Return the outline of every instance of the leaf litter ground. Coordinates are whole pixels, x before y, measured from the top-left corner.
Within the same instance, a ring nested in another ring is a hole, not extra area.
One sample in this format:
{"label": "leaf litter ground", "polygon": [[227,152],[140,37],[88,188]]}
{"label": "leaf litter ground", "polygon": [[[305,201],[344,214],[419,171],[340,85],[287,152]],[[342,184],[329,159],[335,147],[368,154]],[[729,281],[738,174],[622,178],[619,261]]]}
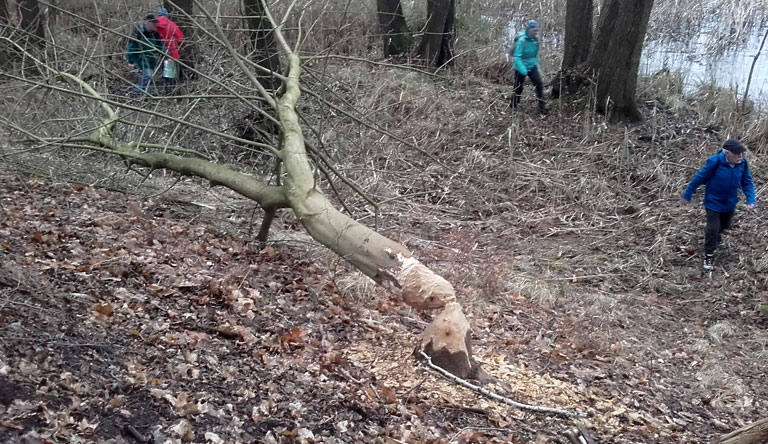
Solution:
{"label": "leaf litter ground", "polygon": [[[53,185],[7,177],[3,179],[2,218],[0,224],[0,441],[5,442],[415,442],[559,442],[570,421],[513,410],[452,384],[427,369],[412,357],[415,342],[430,316],[407,310],[377,290],[352,298],[326,269],[310,261],[306,252],[286,247],[258,248],[199,221],[197,217],[160,198],[140,203],[123,195],[92,188]],[[541,265],[532,259],[554,254],[553,263],[575,259],[562,251],[570,239],[539,243],[535,252],[520,247],[512,260],[476,248],[488,242],[445,230],[423,254],[433,262],[480,264],[480,282],[467,282],[460,290],[469,304],[478,357],[486,371],[499,380],[490,387],[518,401],[590,412],[586,424],[601,442],[701,442],[756,418],[766,408],[764,322],[743,309],[744,295],[728,293],[703,307],[695,301],[713,297],[709,292],[681,302],[660,298],[647,291],[610,292],[601,287],[605,279],[557,281],[558,289],[545,288],[553,283],[528,281],[502,285],[487,277],[511,269],[523,275]],[[565,291],[571,300],[542,303],[548,293]],[[471,269],[445,270],[457,283]],[[555,223],[538,225],[535,230],[552,230]]]}

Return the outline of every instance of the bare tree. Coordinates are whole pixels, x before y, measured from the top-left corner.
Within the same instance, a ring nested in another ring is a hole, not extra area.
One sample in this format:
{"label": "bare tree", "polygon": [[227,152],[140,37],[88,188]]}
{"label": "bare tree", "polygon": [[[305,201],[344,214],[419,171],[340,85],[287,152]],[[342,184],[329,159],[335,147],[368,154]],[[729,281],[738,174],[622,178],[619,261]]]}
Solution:
{"label": "bare tree", "polygon": [[409,50],[412,43],[412,36],[403,13],[402,5],[400,0],[377,0],[377,15],[383,37],[384,51],[384,55],[388,57],[396,55],[406,54]]}
{"label": "bare tree", "polygon": [[[609,113],[614,117],[635,121],[644,119],[636,104],[636,89],[639,64],[650,15],[653,5],[653,0],[605,0],[596,28],[594,39],[591,38],[592,2],[585,0],[568,0],[566,23],[565,51],[560,80],[553,83],[553,95],[558,96],[561,83],[571,93],[579,90],[583,85],[594,85],[596,89],[595,100],[595,107],[598,112]],[[589,50],[585,58],[588,46]]]}
{"label": "bare tree", "polygon": [[421,58],[425,63],[436,66],[442,66],[450,62],[453,57],[452,53],[453,33],[455,21],[455,0],[427,0],[427,20],[424,29],[420,45],[419,52]]}
{"label": "bare tree", "polygon": [[[462,378],[481,375],[479,367],[472,357],[470,343],[470,327],[451,284],[419,261],[405,246],[384,236],[339,211],[321,190],[312,167],[313,162],[325,173],[336,170],[305,139],[297,106],[304,88],[300,85],[301,63],[298,55],[291,47],[264,3],[264,11],[286,63],[285,74],[274,74],[283,83],[278,93],[265,87],[254,72],[267,72],[265,68],[237,51],[228,40],[219,22],[206,11],[201,10],[211,26],[204,30],[224,48],[241,77],[227,84],[214,77],[208,77],[219,93],[230,94],[237,103],[247,106],[277,127],[281,135],[276,144],[246,140],[188,119],[173,117],[148,107],[120,102],[107,97],[81,78],[46,64],[31,53],[26,54],[41,69],[69,84],[69,88],[62,87],[62,82],[43,83],[20,76],[5,75],[17,81],[31,84],[33,88],[48,88],[51,92],[86,99],[99,109],[74,110],[83,114],[74,119],[62,119],[51,115],[56,129],[60,122],[75,125],[67,134],[41,135],[45,122],[38,122],[29,127],[29,119],[20,116],[16,122],[8,116],[0,116],[0,123],[26,138],[29,143],[81,150],[91,150],[120,157],[133,168],[142,168],[151,171],[161,169],[204,179],[214,186],[226,187],[256,202],[266,212],[261,231],[265,233],[276,210],[290,208],[311,237],[337,254],[377,283],[395,293],[409,306],[424,310],[441,310],[422,335],[422,349],[431,356],[434,363]],[[279,164],[276,183],[271,183],[259,177],[213,161],[203,153],[187,146],[174,146],[166,140],[122,140],[121,136],[133,125],[149,125],[160,132],[159,121],[165,121],[194,130],[198,139],[203,133],[240,144],[251,150],[272,154]],[[123,112],[151,118],[143,124],[124,119]],[[244,81],[250,83],[250,98],[234,89],[243,85]],[[23,50],[20,46],[6,38],[1,38]],[[87,122],[85,127],[71,122]],[[253,102],[261,102],[265,109]]]}
{"label": "bare tree", "polygon": [[260,81],[270,89],[274,89],[280,84],[279,79],[271,73],[280,73],[280,60],[273,31],[268,19],[264,13],[264,9],[261,0],[243,0],[243,5],[248,29],[250,30],[249,35],[252,46],[252,56],[254,61],[266,70],[261,72]]}
{"label": "bare tree", "polygon": [[644,119],[636,103],[636,89],[639,65],[644,41],[654,0],[605,0],[598,22],[595,37],[587,62],[587,69],[595,75],[597,84],[596,107],[599,112],[611,112],[620,117],[635,121]]}

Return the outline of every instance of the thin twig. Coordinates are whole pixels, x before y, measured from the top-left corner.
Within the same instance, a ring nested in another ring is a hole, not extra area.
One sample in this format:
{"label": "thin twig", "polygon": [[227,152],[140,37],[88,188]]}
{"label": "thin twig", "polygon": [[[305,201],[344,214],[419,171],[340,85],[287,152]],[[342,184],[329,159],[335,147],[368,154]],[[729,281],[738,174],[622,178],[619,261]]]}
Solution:
{"label": "thin twig", "polygon": [[429,355],[420,350],[420,355],[425,359],[429,367],[435,370],[444,376],[460,385],[470,389],[481,394],[510,406],[521,409],[535,412],[556,414],[568,417],[586,417],[589,415],[584,413],[555,408],[520,403],[509,398],[499,395],[481,387],[471,383],[461,378],[434,364]]}

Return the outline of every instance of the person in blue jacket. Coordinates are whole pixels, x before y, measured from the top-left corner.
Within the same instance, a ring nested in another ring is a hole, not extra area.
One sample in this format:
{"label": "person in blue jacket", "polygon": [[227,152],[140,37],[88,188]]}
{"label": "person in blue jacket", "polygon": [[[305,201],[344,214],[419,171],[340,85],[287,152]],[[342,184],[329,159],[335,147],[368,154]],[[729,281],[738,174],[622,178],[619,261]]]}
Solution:
{"label": "person in blue jacket", "polygon": [[740,188],[746,197],[747,208],[753,210],[756,206],[756,195],[752,176],[744,155],[745,148],[738,140],[730,139],[725,142],[722,149],[716,154],[708,159],[704,165],[691,180],[682,198],[683,204],[689,204],[696,190],[702,185],[706,185],[704,203],[706,211],[707,222],[705,234],[705,254],[703,262],[703,268],[708,271],[714,268],[714,252],[720,243],[722,232],[730,227],[736,206],[739,200],[738,192]]}
{"label": "person in blue jacket", "polygon": [[514,91],[511,102],[511,107],[516,108],[520,101],[523,90],[526,77],[529,78],[535,87],[540,113],[547,113],[546,105],[543,95],[543,84],[540,71],[539,41],[538,36],[540,25],[534,20],[530,20],[527,25],[525,30],[521,32],[516,36],[514,45],[509,51],[508,55],[512,62],[514,73],[515,82]]}

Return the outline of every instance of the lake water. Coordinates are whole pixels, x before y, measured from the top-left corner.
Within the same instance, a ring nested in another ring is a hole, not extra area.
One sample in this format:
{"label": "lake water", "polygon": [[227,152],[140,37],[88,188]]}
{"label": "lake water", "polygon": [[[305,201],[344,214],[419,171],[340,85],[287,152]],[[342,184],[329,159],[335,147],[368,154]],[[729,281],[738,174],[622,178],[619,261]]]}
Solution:
{"label": "lake water", "polygon": [[[743,95],[747,83],[752,64],[766,30],[765,28],[753,28],[739,43],[722,50],[715,50],[713,46],[714,36],[705,32],[699,34],[688,42],[675,42],[659,40],[647,41],[644,48],[640,68],[641,74],[651,75],[665,68],[683,74],[684,92],[692,92],[703,83],[714,83],[719,86],[737,91]],[[768,42],[755,64],[750,87],[750,97],[758,100],[763,104],[768,104]]]}

